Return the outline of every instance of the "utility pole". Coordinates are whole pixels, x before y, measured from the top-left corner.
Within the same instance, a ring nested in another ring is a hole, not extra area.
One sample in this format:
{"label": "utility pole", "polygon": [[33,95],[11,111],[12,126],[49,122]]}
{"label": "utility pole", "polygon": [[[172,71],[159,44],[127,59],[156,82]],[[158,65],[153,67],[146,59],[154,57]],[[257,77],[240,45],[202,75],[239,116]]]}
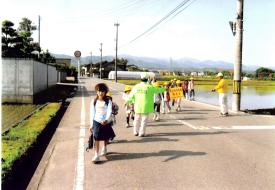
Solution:
{"label": "utility pole", "polygon": [[93,69],[92,71],[93,66],[92,53],[92,51],[90,52],[91,56],[91,63],[89,73],[90,73],[90,77],[92,77],[92,73]]}
{"label": "utility pole", "polygon": [[100,68],[100,80],[102,77],[102,43],[100,43],[101,48],[100,46],[101,57]]}
{"label": "utility pole", "polygon": [[40,48],[40,20],[41,18],[39,14],[38,17],[38,42]]}
{"label": "utility pole", "polygon": [[237,10],[236,27],[236,49],[235,56],[236,54],[234,68],[233,88],[232,108],[233,111],[240,111],[241,99],[241,83],[242,63],[242,54],[243,34],[243,8],[244,0],[237,0]]}
{"label": "utility pole", "polygon": [[116,49],[115,64],[115,81],[117,84],[117,58],[118,44],[118,29],[119,23],[115,23],[114,26],[116,26]]}
{"label": "utility pole", "polygon": [[[38,16],[38,43],[39,47],[41,47],[40,44],[40,22],[41,18],[39,14]],[[40,50],[38,53],[38,60],[40,57]]]}

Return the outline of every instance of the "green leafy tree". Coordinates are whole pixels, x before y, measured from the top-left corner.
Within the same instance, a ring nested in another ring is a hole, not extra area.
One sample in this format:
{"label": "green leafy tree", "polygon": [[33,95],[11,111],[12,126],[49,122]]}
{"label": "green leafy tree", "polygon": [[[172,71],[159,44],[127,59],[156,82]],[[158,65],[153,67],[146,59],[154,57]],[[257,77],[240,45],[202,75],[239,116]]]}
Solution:
{"label": "green leafy tree", "polygon": [[231,78],[232,77],[231,72],[227,70],[223,70],[222,72],[225,78]]}
{"label": "green leafy tree", "polygon": [[13,28],[14,24],[14,23],[8,20],[4,20],[2,23],[2,57],[17,57],[20,51],[20,45],[21,39],[18,35],[16,30]]}
{"label": "green leafy tree", "polygon": [[266,79],[271,78],[269,77],[273,75],[271,74],[275,72],[271,69],[263,67],[261,67],[257,69],[256,72],[256,77],[258,77],[258,79]]}
{"label": "green leafy tree", "polygon": [[56,61],[54,57],[52,56],[51,55],[49,52],[48,48],[45,53],[44,51],[41,55],[40,53],[40,60],[38,60],[44,63],[55,63]]}
{"label": "green leafy tree", "polygon": [[31,37],[33,33],[32,31],[36,30],[36,26],[32,25],[32,21],[27,18],[22,18],[22,21],[19,23],[18,34],[22,39],[22,45],[20,48],[22,55],[22,57],[28,57],[30,58],[35,56],[31,53],[35,50],[40,51],[40,49],[39,45],[33,42],[33,38]]}

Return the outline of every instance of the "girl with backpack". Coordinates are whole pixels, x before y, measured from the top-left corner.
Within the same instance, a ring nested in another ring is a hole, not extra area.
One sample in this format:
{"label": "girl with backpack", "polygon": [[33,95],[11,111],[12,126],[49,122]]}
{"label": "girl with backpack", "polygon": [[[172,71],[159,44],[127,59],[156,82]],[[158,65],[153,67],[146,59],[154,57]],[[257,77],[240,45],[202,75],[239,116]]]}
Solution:
{"label": "girl with backpack", "polygon": [[[107,154],[107,144],[108,140],[114,138],[115,136],[114,132],[112,128],[111,113],[112,115],[112,100],[107,96],[105,95],[107,94],[109,90],[106,84],[102,83],[100,83],[95,86],[95,90],[97,94],[96,98],[95,98],[91,104],[90,109],[90,130],[93,134],[95,142],[94,143],[95,147],[94,152],[94,156],[92,160],[95,163],[99,161],[100,161],[99,155],[103,156]],[[99,154],[99,151],[100,141],[102,145],[103,143],[100,155]]]}

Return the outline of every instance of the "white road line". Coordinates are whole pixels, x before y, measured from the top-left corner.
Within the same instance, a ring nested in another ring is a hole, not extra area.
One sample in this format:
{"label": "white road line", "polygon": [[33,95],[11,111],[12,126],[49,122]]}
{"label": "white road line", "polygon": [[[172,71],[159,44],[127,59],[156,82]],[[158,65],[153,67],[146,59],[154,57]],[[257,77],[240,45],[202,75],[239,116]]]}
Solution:
{"label": "white road line", "polygon": [[191,128],[196,129],[198,128],[193,125],[185,121],[181,120],[177,120],[177,118],[173,115],[169,115],[170,118],[174,119],[178,122],[183,124]]}
{"label": "white road line", "polygon": [[85,131],[85,104],[83,91],[83,87],[81,87],[82,101],[81,108],[81,112],[80,119],[81,117],[80,126],[79,136],[78,149],[78,156],[76,170],[76,176],[74,186],[74,190],[83,190],[84,188],[84,177],[85,173],[84,166],[84,157],[85,149],[84,145]]}
{"label": "white road line", "polygon": [[258,130],[265,129],[275,129],[275,125],[267,125],[259,126],[261,125],[257,126],[232,126],[231,129],[246,130],[246,129],[255,130],[260,129]]}

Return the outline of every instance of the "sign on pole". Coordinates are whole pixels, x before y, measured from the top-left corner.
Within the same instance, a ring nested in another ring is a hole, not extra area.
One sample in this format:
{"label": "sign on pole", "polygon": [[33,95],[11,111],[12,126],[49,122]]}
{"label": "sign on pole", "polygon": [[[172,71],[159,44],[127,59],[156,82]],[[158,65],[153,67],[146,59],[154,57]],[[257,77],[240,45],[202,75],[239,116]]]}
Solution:
{"label": "sign on pole", "polygon": [[78,64],[78,81],[80,77],[80,62],[81,52],[78,50],[77,49],[74,53],[75,57],[77,58]]}
{"label": "sign on pole", "polygon": [[81,56],[81,52],[78,50],[77,49],[74,53],[74,55],[76,58],[80,58]]}

